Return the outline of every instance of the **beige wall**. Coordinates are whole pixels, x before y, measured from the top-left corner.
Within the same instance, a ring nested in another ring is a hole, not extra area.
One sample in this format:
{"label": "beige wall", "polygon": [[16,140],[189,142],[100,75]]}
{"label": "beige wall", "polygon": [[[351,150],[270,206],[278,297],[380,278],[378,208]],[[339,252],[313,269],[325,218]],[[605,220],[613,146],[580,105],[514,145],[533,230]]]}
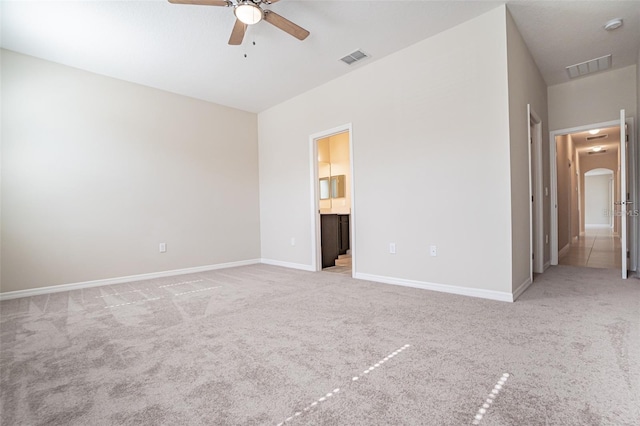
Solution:
{"label": "beige wall", "polygon": [[580,167],[578,158],[572,137],[570,135],[556,136],[557,168],[557,188],[558,210],[558,249],[561,250],[574,239],[579,237],[581,225],[580,224],[581,213],[584,209],[584,204],[580,208],[579,201],[579,191],[578,193]]}
{"label": "beige wall", "polygon": [[570,238],[574,240],[578,239],[580,235],[581,223],[581,219],[583,208],[579,205],[580,195],[582,193],[579,188],[580,174],[579,156],[575,147],[574,140],[570,137],[571,166],[570,170],[571,174],[571,185],[570,192],[571,196],[570,203],[571,201],[570,212]]}
{"label": "beige wall", "polygon": [[[350,123],[353,127],[355,256],[357,274],[491,290],[511,293],[511,204],[505,18],[504,6],[361,68],[259,114],[261,237],[263,258],[308,267],[312,264],[311,236],[313,231],[310,186],[310,135]],[[438,257],[429,257],[430,244],[438,246]],[[397,243],[397,255],[388,253],[389,242]],[[288,242],[294,236],[300,244],[293,248]]]}
{"label": "beige wall", "polygon": [[[512,251],[513,255],[512,277],[514,290],[530,278],[530,235],[529,160],[529,144],[528,140],[529,120],[527,113],[527,104],[530,104],[532,109],[542,121],[542,143],[543,187],[549,187],[549,155],[547,105],[547,94],[546,85],[509,12],[506,19],[508,65],[509,99],[511,186]],[[549,235],[549,196],[543,198],[544,224],[544,235]],[[549,260],[551,254],[547,243],[544,247],[544,261]]]}
{"label": "beige wall", "polygon": [[[317,144],[318,154],[318,179],[326,178],[330,178],[331,174],[330,142],[329,138],[325,138],[318,140]],[[331,197],[327,199],[319,199],[318,207],[322,211],[330,211],[332,203]]]}
{"label": "beige wall", "polygon": [[615,120],[619,120],[621,109],[625,109],[627,116],[637,117],[636,82],[636,65],[580,78],[548,88],[549,122],[549,129],[553,131]]}
{"label": "beige wall", "polygon": [[[253,259],[260,258],[256,115],[78,70],[2,50],[2,292]],[[160,254],[158,248],[160,242],[167,243],[167,253]]]}
{"label": "beige wall", "polygon": [[345,175],[345,197],[337,198],[331,200],[331,212],[336,213],[349,213],[351,205],[351,187],[349,141],[349,133],[340,133],[329,138],[330,143],[331,161],[331,168],[333,176]]}
{"label": "beige wall", "polygon": [[349,214],[351,205],[351,184],[349,134],[348,131],[317,140],[319,168],[318,173],[319,178],[344,175],[345,179],[345,196],[339,198],[319,199],[319,206],[321,213],[328,213]]}
{"label": "beige wall", "polygon": [[[330,138],[324,138],[319,140],[318,141],[318,161],[322,163],[326,163],[330,164],[331,159],[330,156]],[[326,177],[323,175],[330,176],[330,169],[328,174],[320,174],[320,177]]]}

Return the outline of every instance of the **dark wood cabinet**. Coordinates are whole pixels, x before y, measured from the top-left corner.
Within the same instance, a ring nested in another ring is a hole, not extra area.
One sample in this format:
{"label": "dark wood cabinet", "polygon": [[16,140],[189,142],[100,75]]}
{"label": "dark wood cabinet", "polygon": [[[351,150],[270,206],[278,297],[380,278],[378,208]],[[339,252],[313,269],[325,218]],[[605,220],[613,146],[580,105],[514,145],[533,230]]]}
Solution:
{"label": "dark wood cabinet", "polygon": [[349,215],[327,214],[321,215],[321,234],[322,266],[323,268],[335,266],[335,260],[342,254],[346,254],[350,247]]}
{"label": "dark wood cabinet", "polygon": [[350,248],[350,222],[349,224],[350,216],[348,215],[338,215],[339,228],[338,233],[339,231],[339,255],[345,255]]}

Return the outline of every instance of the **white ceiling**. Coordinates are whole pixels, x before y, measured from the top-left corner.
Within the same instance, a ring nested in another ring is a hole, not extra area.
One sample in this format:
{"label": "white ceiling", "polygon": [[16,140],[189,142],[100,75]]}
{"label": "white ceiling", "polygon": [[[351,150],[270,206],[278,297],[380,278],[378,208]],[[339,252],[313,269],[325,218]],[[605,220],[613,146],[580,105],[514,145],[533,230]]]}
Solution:
{"label": "white ceiling", "polygon": [[[565,67],[607,55],[612,53],[613,69],[629,66],[637,63],[640,46],[640,0],[626,1],[528,1],[508,2],[509,9],[547,84],[552,85],[569,81]],[[616,18],[623,18],[623,27],[610,32],[603,29],[605,23]]]}
{"label": "white ceiling", "polygon": [[[269,8],[310,31],[311,35],[301,42],[264,21],[249,28],[242,46],[229,46],[227,42],[235,19],[231,8],[171,4],[166,0],[134,1],[22,1],[1,0],[1,44],[3,48],[101,74],[253,112],[258,112],[483,13],[505,3],[501,1],[398,1],[356,1],[284,0],[264,8]],[[640,1],[520,1],[506,2],[547,83],[551,85],[568,80],[563,67],[611,53],[615,69],[635,64],[640,46]],[[367,52],[371,57],[350,67],[338,59],[357,49]],[[611,33],[605,32],[602,27],[606,21],[621,16],[625,21],[623,28]]]}

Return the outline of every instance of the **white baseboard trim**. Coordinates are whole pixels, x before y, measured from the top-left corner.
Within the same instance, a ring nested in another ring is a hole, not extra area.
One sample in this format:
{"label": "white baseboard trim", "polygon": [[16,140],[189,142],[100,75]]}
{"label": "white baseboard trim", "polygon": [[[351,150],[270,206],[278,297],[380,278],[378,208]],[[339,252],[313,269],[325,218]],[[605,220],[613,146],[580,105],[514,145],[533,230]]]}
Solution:
{"label": "white baseboard trim", "polygon": [[517,299],[532,283],[531,279],[527,278],[522,284],[517,287],[513,294],[513,301],[517,300]]}
{"label": "white baseboard trim", "polygon": [[563,247],[558,253],[558,256],[559,258],[566,254],[570,249],[570,245],[569,243]]}
{"label": "white baseboard trim", "polygon": [[512,293],[489,290],[455,286],[449,285],[425,282],[405,279],[380,276],[362,273],[355,273],[353,278],[364,280],[402,286],[422,289],[461,295],[501,301],[510,302],[514,301]]}
{"label": "white baseboard trim", "polygon": [[306,271],[315,272],[315,269],[310,265],[301,264],[281,261],[269,259],[260,259],[260,263],[275,266],[279,266],[294,269],[302,270]]}
{"label": "white baseboard trim", "polygon": [[201,266],[188,268],[127,276],[67,284],[56,285],[37,288],[0,293],[0,301],[59,292],[123,283],[151,279],[188,274],[242,266],[256,264],[260,264],[260,259],[251,259],[248,260]]}
{"label": "white baseboard trim", "polygon": [[543,271],[545,271],[551,266],[550,261],[548,261],[544,263],[543,267]]}

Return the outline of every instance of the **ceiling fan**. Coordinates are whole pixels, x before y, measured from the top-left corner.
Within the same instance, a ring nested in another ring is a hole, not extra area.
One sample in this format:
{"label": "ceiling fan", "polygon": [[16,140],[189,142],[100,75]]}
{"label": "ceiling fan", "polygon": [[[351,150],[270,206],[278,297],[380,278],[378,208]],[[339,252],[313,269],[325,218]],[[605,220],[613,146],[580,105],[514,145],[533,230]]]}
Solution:
{"label": "ceiling fan", "polygon": [[236,20],[228,43],[231,45],[239,45],[243,42],[244,35],[249,25],[252,25],[264,20],[300,40],[304,40],[310,33],[306,30],[292,22],[270,10],[261,8],[262,3],[268,5],[275,3],[280,0],[167,0],[171,3],[176,4],[207,5],[210,6],[233,7]]}

